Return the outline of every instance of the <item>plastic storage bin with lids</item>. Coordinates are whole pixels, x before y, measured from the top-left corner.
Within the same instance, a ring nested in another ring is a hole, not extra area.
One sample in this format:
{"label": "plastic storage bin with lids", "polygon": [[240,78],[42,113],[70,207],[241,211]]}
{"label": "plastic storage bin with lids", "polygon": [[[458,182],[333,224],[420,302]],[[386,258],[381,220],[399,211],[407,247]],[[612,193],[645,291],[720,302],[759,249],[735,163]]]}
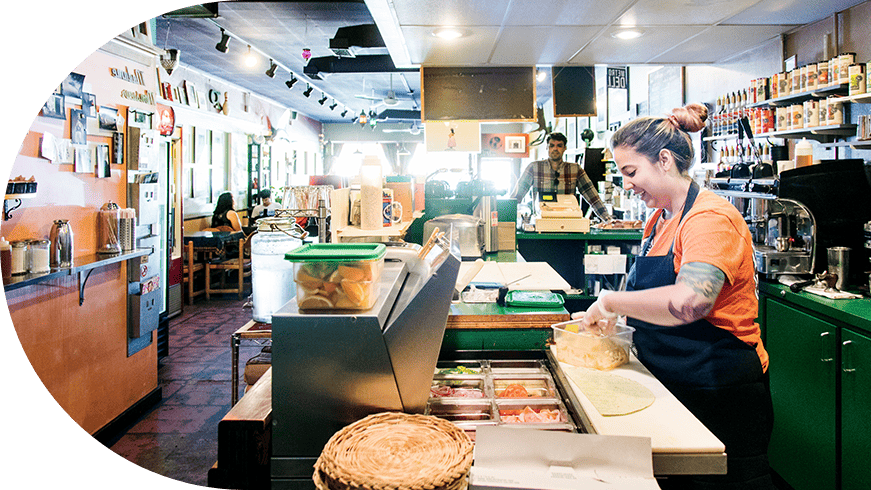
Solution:
{"label": "plastic storage bin with lids", "polygon": [[604,332],[600,334],[587,331],[580,325],[581,320],[573,320],[552,325],[557,360],[575,366],[591,368],[599,370],[609,370],[629,362],[633,333],[636,329],[621,322],[614,325],[613,331]]}
{"label": "plastic storage bin with lids", "polygon": [[380,277],[384,268],[385,245],[378,243],[324,243],[322,244],[306,244],[286,254],[285,259],[294,263],[294,280],[297,285],[297,302],[300,310],[327,310],[331,309],[350,310],[369,309],[374,305],[380,292]]}

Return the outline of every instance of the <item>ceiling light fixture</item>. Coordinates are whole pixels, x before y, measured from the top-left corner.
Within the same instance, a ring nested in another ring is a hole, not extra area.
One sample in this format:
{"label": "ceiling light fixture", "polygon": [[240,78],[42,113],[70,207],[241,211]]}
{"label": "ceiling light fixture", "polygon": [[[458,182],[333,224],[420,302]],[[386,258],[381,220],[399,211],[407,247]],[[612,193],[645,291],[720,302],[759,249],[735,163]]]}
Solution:
{"label": "ceiling light fixture", "polygon": [[219,52],[226,53],[228,50],[228,44],[230,37],[222,27],[221,32],[221,38],[220,42],[216,44],[216,48]]}
{"label": "ceiling light fixture", "polygon": [[311,94],[313,90],[313,86],[312,88],[311,85],[307,83],[307,87],[303,94],[306,97],[310,97]]}
{"label": "ceiling light fixture", "polygon": [[249,43],[248,47],[248,51],[245,57],[245,64],[249,67],[254,67],[257,63],[257,59],[255,55],[251,52],[251,46]]}
{"label": "ceiling light fixture", "polygon": [[627,29],[623,30],[620,30],[612,33],[611,36],[623,40],[628,40],[635,39],[642,36],[643,34],[642,32],[637,30],[631,29]]}
{"label": "ceiling light fixture", "polygon": [[433,35],[442,39],[451,40],[466,36],[467,32],[464,30],[454,27],[443,27],[433,31]]}
{"label": "ceiling light fixture", "polygon": [[536,79],[539,83],[544,81],[547,77],[547,72],[542,70],[537,70],[536,75]]}
{"label": "ceiling light fixture", "polygon": [[337,103],[334,98],[333,103],[329,106],[330,110],[335,110],[338,104]]}
{"label": "ceiling light fixture", "polygon": [[293,85],[298,81],[297,77],[291,73],[291,78],[285,82],[288,89],[292,89]]}
{"label": "ceiling light fixture", "polygon": [[270,61],[270,68],[264,73],[271,78],[274,78],[276,70],[278,66],[271,58]]}
{"label": "ceiling light fixture", "polygon": [[164,53],[160,55],[160,62],[163,67],[166,71],[169,76],[178,64],[179,50],[172,48],[170,49],[166,49]]}
{"label": "ceiling light fixture", "polygon": [[326,94],[323,94],[321,99],[318,100],[318,102],[320,105],[324,105],[324,104],[328,98]]}
{"label": "ceiling light fixture", "polygon": [[368,121],[367,115],[366,115],[365,111],[361,110],[361,112],[357,119],[357,123],[358,121],[362,127],[366,125]]}
{"label": "ceiling light fixture", "polygon": [[348,111],[346,108],[341,114],[342,117],[344,118],[346,115]]}

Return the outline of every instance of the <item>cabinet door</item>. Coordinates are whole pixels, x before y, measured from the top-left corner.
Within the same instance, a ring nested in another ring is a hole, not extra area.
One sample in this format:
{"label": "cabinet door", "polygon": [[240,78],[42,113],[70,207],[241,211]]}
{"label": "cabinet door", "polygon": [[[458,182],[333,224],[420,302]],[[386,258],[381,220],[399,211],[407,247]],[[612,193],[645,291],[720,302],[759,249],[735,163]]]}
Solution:
{"label": "cabinet door", "polygon": [[842,411],[841,430],[842,450],[842,490],[867,489],[871,480],[871,467],[868,463],[868,457],[871,453],[871,338],[847,329],[842,329],[841,395]]}
{"label": "cabinet door", "polygon": [[769,372],[774,410],[774,427],[769,452],[770,466],[796,490],[835,488],[837,480],[836,463],[836,365],[835,360],[837,348],[836,326],[771,299],[766,299],[765,316],[767,344],[770,360]]}

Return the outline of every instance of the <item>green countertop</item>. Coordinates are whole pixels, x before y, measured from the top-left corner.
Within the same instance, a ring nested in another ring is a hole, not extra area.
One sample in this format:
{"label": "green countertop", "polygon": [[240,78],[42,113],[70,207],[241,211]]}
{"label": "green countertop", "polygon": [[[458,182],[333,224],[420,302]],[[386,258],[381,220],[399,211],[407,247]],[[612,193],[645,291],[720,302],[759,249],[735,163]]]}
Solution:
{"label": "green countertop", "polygon": [[759,292],[783,299],[798,306],[817,312],[845,324],[859,328],[871,334],[871,299],[865,297],[858,299],[846,299],[834,300],[806,292],[793,293],[787,286],[778,283],[766,282],[759,282]]}
{"label": "green countertop", "polygon": [[642,231],[632,231],[634,230],[602,231],[594,229],[587,233],[555,233],[545,232],[541,233],[537,232],[526,232],[518,231],[516,237],[519,240],[587,240],[591,241],[624,240],[636,240],[640,241],[642,237]]}

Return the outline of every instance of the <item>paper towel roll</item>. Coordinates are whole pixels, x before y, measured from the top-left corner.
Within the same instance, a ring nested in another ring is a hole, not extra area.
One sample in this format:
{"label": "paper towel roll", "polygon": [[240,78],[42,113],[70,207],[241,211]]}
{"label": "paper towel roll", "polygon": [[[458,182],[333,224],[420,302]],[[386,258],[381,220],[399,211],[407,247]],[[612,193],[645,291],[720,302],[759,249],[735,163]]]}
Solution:
{"label": "paper towel roll", "polygon": [[368,230],[374,230],[383,228],[382,215],[382,169],[380,161],[377,157],[366,157],[361,167],[360,173],[361,191],[361,229]]}

